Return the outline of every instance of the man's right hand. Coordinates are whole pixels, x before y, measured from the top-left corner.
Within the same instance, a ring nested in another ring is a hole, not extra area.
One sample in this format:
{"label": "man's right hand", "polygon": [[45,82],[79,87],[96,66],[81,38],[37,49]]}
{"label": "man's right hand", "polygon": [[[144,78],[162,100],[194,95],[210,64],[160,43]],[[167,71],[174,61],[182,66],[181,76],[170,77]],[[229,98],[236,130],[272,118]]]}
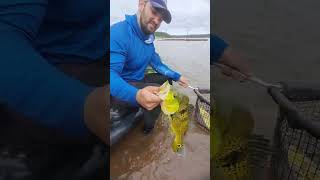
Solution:
{"label": "man's right hand", "polygon": [[143,107],[148,110],[151,110],[158,106],[160,104],[161,100],[159,96],[157,94],[160,90],[160,88],[155,86],[148,86],[144,88],[139,90],[138,91],[136,95],[136,99],[139,104]]}

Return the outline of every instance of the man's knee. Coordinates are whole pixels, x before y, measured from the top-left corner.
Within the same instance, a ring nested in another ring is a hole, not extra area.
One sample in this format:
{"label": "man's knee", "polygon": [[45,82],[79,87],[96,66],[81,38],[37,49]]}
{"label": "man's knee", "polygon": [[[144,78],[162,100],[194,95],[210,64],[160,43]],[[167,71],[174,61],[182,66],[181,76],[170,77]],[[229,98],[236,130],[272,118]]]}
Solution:
{"label": "man's knee", "polygon": [[139,89],[146,88],[144,87],[151,86],[155,86],[159,87],[161,84],[156,83],[152,82],[131,82],[130,84],[134,86]]}
{"label": "man's knee", "polygon": [[147,74],[145,77],[144,81],[147,83],[155,83],[160,85],[166,82],[167,81],[169,81],[170,84],[172,84],[172,79],[168,78],[168,77],[158,73],[155,73],[151,74]]}

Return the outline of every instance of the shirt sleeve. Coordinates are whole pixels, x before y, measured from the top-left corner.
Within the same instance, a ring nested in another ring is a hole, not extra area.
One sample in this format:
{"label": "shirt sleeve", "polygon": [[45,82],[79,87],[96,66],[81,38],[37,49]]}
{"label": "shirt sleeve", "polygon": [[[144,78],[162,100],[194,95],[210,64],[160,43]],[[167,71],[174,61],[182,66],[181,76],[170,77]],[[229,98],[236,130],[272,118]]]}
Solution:
{"label": "shirt sleeve", "polygon": [[211,49],[210,51],[211,53],[210,64],[212,64],[218,61],[221,57],[224,51],[228,46],[228,44],[222,39],[216,35],[213,35],[211,38],[211,46],[210,44]]}
{"label": "shirt sleeve", "polygon": [[157,54],[159,53],[154,52],[154,54],[150,63],[151,67],[156,71],[161,74],[166,76],[174,80],[174,81],[178,81],[181,75],[178,73],[170,69],[169,67],[162,63],[162,62],[159,55]]}
{"label": "shirt sleeve", "polygon": [[37,122],[50,127],[64,130],[65,133],[71,136],[84,136],[89,134],[84,122],[84,105],[86,96],[92,91],[92,88],[85,85],[78,81],[67,76],[48,63],[34,47],[33,41],[35,38],[40,25],[46,13],[48,3],[47,0],[0,0],[0,37],[1,41],[0,46],[0,82],[1,86],[0,91],[0,100],[1,104],[5,104],[15,111],[24,115]]}
{"label": "shirt sleeve", "polygon": [[127,52],[127,46],[126,42],[128,42],[128,37],[127,37],[125,32],[121,32],[123,31],[122,27],[116,26],[111,28],[110,37],[110,91],[111,95],[121,100],[129,103],[134,106],[138,106],[138,104],[136,100],[136,96],[138,89],[135,87],[126,82],[120,75],[121,74],[126,60]]}

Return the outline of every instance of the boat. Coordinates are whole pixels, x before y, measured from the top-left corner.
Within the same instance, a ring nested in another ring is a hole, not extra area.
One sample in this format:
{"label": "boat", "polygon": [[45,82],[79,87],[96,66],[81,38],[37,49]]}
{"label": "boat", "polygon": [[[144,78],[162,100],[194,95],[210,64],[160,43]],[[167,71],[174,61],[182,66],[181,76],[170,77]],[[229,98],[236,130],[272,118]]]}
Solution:
{"label": "boat", "polygon": [[110,135],[110,145],[111,147],[119,142],[130,130],[131,129],[136,126],[138,122],[142,119],[143,113],[143,112],[142,108],[137,107],[133,107],[131,108],[111,108],[110,111],[111,128]]}

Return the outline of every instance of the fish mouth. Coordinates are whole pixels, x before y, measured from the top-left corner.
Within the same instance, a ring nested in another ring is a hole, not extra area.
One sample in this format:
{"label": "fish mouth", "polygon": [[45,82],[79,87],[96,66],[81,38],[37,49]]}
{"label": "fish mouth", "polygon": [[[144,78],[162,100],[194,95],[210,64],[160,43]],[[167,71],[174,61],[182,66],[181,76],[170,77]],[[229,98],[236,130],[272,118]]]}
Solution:
{"label": "fish mouth", "polygon": [[183,144],[182,143],[180,144],[181,143],[173,145],[173,150],[174,152],[178,152],[182,150],[183,148]]}
{"label": "fish mouth", "polygon": [[177,146],[176,153],[182,155],[184,154],[184,149],[182,144],[178,144]]}
{"label": "fish mouth", "polygon": [[178,152],[182,150],[183,145],[181,144],[177,144],[176,148],[176,152]]}

